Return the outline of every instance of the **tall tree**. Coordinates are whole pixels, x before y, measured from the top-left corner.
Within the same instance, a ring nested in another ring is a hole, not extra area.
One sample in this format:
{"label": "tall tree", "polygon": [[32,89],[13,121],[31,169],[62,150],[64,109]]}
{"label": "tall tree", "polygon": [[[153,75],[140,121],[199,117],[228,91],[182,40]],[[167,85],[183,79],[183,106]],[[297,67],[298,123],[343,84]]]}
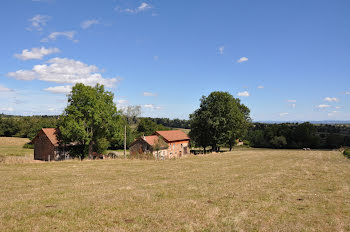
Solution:
{"label": "tall tree", "polygon": [[216,91],[211,93],[208,97],[202,96],[201,101],[200,108],[190,115],[191,130],[190,135],[191,139],[198,145],[204,147],[210,145],[214,151],[219,151],[220,147],[228,144],[232,149],[235,139],[245,134],[249,125],[250,120],[248,107],[240,103],[240,100],[235,98],[227,92]]}
{"label": "tall tree", "polygon": [[88,154],[91,159],[93,151],[101,152],[103,150],[108,146],[107,141],[116,136],[117,133],[122,133],[121,117],[113,100],[114,94],[105,90],[103,85],[97,85],[94,87],[88,86],[78,83],[72,88],[72,92],[68,96],[68,104],[61,118],[59,127],[61,132],[62,139],[66,142],[78,142],[84,149],[82,156],[84,157]]}

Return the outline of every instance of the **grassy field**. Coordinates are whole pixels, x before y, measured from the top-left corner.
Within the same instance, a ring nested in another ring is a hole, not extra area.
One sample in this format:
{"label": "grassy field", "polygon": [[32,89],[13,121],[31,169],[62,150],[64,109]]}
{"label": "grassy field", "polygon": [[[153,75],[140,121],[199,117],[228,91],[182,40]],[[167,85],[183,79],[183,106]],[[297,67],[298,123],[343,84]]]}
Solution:
{"label": "grassy field", "polygon": [[1,137],[0,138],[0,162],[25,162],[32,161],[34,152],[33,149],[25,149],[21,147],[25,144],[29,142],[30,140],[26,138]]}
{"label": "grassy field", "polygon": [[333,151],[269,150],[257,149],[235,151],[227,153],[188,157],[176,160],[160,161],[130,160],[65,161],[63,162],[15,164],[0,164],[0,231],[188,231],[350,231],[350,161],[339,152]]}

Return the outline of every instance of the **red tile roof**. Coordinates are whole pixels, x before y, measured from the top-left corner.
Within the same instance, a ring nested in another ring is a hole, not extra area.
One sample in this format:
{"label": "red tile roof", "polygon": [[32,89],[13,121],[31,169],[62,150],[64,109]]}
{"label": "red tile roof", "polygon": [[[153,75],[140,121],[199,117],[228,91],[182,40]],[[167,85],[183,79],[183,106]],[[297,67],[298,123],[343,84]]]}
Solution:
{"label": "red tile roof", "polygon": [[42,130],[49,139],[51,143],[55,146],[58,146],[59,142],[56,135],[58,135],[59,130],[56,128],[43,128]]}
{"label": "red tile roof", "polygon": [[157,134],[163,137],[166,141],[171,142],[175,141],[190,140],[190,139],[187,135],[187,134],[180,130],[170,130],[168,131],[156,131],[155,134]]}
{"label": "red tile roof", "polygon": [[158,139],[158,136],[156,135],[153,135],[149,136],[140,137],[144,139],[142,140],[145,140],[149,145],[154,146],[156,143]]}

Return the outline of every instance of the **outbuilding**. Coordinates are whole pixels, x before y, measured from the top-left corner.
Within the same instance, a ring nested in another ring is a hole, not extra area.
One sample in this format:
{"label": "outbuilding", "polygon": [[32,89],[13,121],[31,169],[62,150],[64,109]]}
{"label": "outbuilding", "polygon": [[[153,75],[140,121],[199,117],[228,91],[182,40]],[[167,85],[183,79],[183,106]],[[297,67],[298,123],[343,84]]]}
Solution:
{"label": "outbuilding", "polygon": [[36,137],[31,141],[34,145],[34,159],[37,160],[50,161],[57,160],[61,160],[69,158],[69,153],[65,151],[65,147],[60,145],[58,138],[59,130],[60,129],[54,128],[44,128],[39,131],[39,132]]}

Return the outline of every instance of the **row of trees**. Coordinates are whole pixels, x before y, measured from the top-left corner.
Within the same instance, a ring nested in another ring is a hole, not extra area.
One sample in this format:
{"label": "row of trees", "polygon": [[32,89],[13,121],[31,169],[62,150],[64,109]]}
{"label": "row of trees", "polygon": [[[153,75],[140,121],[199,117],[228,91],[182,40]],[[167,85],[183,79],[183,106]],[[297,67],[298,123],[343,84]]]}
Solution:
{"label": "row of trees", "polygon": [[162,125],[166,127],[173,128],[177,128],[190,129],[190,121],[188,120],[183,119],[179,119],[159,118],[148,118],[157,124]]}
{"label": "row of trees", "polygon": [[32,117],[27,116],[23,117],[13,116],[11,117],[3,115],[0,115],[0,136],[13,137],[11,136],[33,139],[41,128],[56,127],[58,124],[58,116],[30,116]]}
{"label": "row of trees", "polygon": [[342,146],[350,146],[350,125],[315,125],[307,122],[302,124],[294,123],[270,124],[256,123],[252,124],[249,115],[250,111],[246,106],[241,103],[239,99],[235,98],[227,92],[212,92],[209,96],[201,98],[200,108],[190,115],[190,124],[191,130],[190,135],[193,145],[205,148],[209,146],[215,151],[219,151],[221,147],[227,147],[232,148],[238,138],[245,141],[245,144],[255,147],[270,148],[338,148]]}
{"label": "row of trees", "polygon": [[127,144],[131,143],[137,137],[151,134],[158,130],[168,130],[172,128],[190,127],[190,134],[192,146],[205,148],[209,146],[215,151],[220,151],[220,147],[228,147],[232,149],[237,139],[243,139],[253,147],[284,148],[300,148],[304,147],[317,148],[332,148],[342,146],[350,146],[349,126],[314,125],[309,123],[297,124],[273,124],[251,123],[250,110],[236,98],[226,92],[213,92],[209,95],[201,98],[200,108],[190,115],[190,120],[173,120],[157,118],[140,118],[141,110],[139,106],[130,106],[124,111],[118,111],[113,100],[113,93],[106,91],[100,84],[94,87],[76,84],[68,96],[68,105],[61,116],[39,116],[25,117],[0,115],[0,136],[9,136],[26,137],[32,139],[43,127],[59,127],[61,132],[60,139],[66,143],[78,143],[73,152],[80,156],[84,157],[95,152],[101,153],[108,148],[115,149],[123,148],[124,142],[124,130],[127,130]]}
{"label": "row of trees", "polygon": [[[324,125],[314,125],[307,122],[300,124],[289,123],[275,124],[269,124],[255,123],[253,127],[249,130],[247,138],[251,146],[255,147],[276,148],[302,148],[306,147],[313,148],[338,148],[342,146],[350,146],[350,133],[334,133],[333,131],[340,132],[339,127]],[[328,128],[332,130],[325,130]]]}

